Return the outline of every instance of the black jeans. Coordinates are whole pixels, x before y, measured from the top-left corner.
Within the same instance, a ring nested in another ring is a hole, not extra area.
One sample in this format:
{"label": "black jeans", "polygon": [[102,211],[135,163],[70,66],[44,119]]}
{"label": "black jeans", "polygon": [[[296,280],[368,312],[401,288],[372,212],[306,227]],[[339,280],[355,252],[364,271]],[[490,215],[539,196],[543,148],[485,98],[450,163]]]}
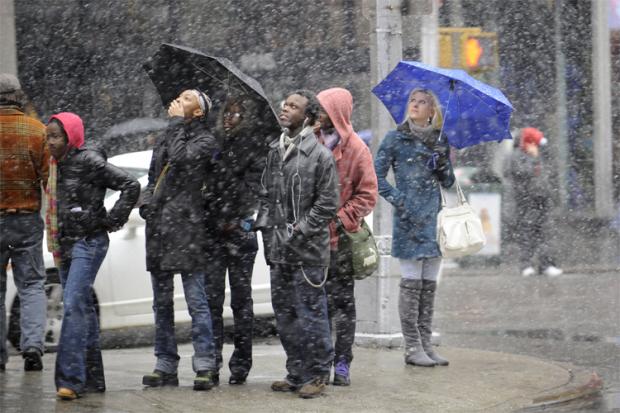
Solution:
{"label": "black jeans", "polygon": [[328,310],[332,332],[335,329],[336,338],[334,364],[343,357],[350,364],[353,358],[352,347],[354,343],[356,323],[356,312],[354,290],[354,278],[350,275],[338,275],[337,266],[337,252],[332,251],[328,278],[326,284],[326,290],[328,302]]}
{"label": "black jeans", "polygon": [[250,372],[252,362],[253,305],[251,281],[253,268],[258,246],[255,232],[246,232],[239,228],[227,233],[220,232],[213,239],[208,252],[209,258],[205,279],[205,285],[212,317],[214,340],[216,351],[216,363],[218,371],[223,366],[222,351],[224,339],[223,309],[225,297],[225,281],[227,269],[228,273],[231,295],[231,306],[234,322],[234,331],[233,336],[234,350],[229,361],[229,367],[232,374],[244,377]]}
{"label": "black jeans", "polygon": [[548,232],[551,226],[547,224],[551,210],[551,201],[545,197],[529,197],[518,204],[516,240],[520,251],[520,262],[521,270],[530,266],[536,268],[535,262],[535,258],[538,257],[538,266],[541,271],[550,266],[555,264],[550,252]]}

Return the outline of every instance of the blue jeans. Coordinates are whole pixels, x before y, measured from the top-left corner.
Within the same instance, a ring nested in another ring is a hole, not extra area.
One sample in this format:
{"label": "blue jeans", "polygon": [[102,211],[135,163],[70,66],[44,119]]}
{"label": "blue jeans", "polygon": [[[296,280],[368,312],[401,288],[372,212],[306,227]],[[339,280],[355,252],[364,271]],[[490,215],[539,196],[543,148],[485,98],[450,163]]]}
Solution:
{"label": "blue jeans", "polygon": [[275,315],[278,333],[287,357],[286,368],[288,373],[286,378],[291,384],[302,385],[318,378],[322,379],[329,376],[330,369],[334,354],[330,331],[325,288],[312,286],[306,278],[317,286],[324,280],[326,268],[322,267],[296,266],[281,264],[276,264],[271,266],[271,289],[272,303]]}
{"label": "blue jeans", "polygon": [[[205,274],[200,272],[181,274],[187,307],[192,320],[192,326],[191,330],[194,353],[192,360],[192,366],[194,371],[216,370],[215,353],[215,348],[213,340],[212,323],[204,282]],[[179,359],[174,327],[174,286],[172,273],[163,272],[161,273],[152,273],[151,277],[153,289],[153,309],[155,317],[155,355],[157,360],[155,369],[168,373],[177,373]]]}
{"label": "blue jeans", "polygon": [[106,255],[109,244],[108,233],[100,232],[93,235],[80,239],[73,244],[71,251],[71,258],[62,260],[59,273],[63,291],[63,306],[64,314],[56,362],[55,381],[57,388],[63,387],[71,389],[79,394],[88,388],[94,387],[101,391],[105,390],[105,385],[99,338],[99,328],[96,310],[93,300],[92,288],[98,271]]}
{"label": "blue jeans", "polygon": [[6,342],[7,335],[6,316],[6,298],[7,266],[10,259],[13,269],[13,276],[20,300],[20,307],[21,349],[35,348],[43,353],[46,318],[45,271],[42,254],[43,222],[39,213],[27,214],[6,214],[0,215],[0,364],[6,364],[8,357]]}

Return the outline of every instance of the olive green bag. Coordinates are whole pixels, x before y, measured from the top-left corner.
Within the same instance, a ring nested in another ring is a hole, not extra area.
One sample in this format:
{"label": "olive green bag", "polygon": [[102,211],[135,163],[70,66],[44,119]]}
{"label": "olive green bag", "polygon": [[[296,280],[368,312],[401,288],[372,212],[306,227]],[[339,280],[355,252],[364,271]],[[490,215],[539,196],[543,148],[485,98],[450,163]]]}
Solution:
{"label": "olive green bag", "polygon": [[360,230],[356,232],[346,232],[343,227],[339,225],[338,259],[338,275],[353,275],[354,278],[359,280],[367,277],[377,270],[379,263],[379,255],[375,240],[370,229],[365,221],[366,220],[362,220]]}

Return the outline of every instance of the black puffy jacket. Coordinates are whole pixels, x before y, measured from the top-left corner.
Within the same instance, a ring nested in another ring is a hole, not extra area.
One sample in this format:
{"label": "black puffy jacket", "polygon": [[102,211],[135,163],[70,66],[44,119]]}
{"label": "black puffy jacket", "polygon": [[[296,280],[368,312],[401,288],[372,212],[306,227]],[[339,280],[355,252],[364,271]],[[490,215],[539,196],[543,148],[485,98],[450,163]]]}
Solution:
{"label": "black puffy jacket", "polygon": [[[125,224],[132,209],[137,203],[140,192],[140,186],[136,179],[123,170],[107,162],[105,154],[102,150],[96,147],[84,147],[77,149],[73,147],[64,159],[58,162],[57,189],[57,202],[60,243],[66,251],[74,241],[101,231],[115,231]],[[108,188],[114,190],[121,191],[121,196],[109,212],[104,208],[104,198]]]}

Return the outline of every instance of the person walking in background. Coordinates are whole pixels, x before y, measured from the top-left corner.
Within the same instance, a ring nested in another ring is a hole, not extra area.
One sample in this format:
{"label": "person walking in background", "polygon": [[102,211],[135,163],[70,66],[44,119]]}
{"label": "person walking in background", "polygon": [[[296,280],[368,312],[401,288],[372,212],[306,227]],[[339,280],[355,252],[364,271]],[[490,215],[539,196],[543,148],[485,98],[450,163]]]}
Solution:
{"label": "person walking in background", "polygon": [[285,129],[280,138],[271,144],[263,174],[258,216],[255,227],[263,232],[266,259],[271,268],[271,295],[278,333],[287,357],[286,363],[287,375],[284,379],[271,384],[272,391],[297,392],[301,398],[314,398],[323,393],[333,359],[333,348],[331,340],[325,290],[324,286],[330,259],[329,248],[330,237],[329,224],[336,214],[338,207],[338,181],[335,163],[331,152],[317,141],[313,127],[318,117],[319,106],[313,93],[304,90],[299,90],[289,95],[284,102],[279,117],[280,125]]}
{"label": "person walking in background", "polygon": [[233,340],[234,350],[229,361],[230,375],[229,384],[236,385],[245,383],[252,364],[253,306],[251,281],[254,263],[258,247],[254,225],[254,218],[258,205],[257,198],[268,146],[263,118],[272,109],[259,104],[247,95],[228,98],[217,120],[217,129],[221,136],[222,153],[220,162],[221,178],[214,182],[212,188],[207,188],[208,212],[207,230],[210,242],[206,252],[207,256],[206,279],[205,285],[211,312],[216,355],[216,364],[218,371],[222,366],[222,351],[224,339],[223,307],[225,298],[226,276],[228,271],[234,326]]}
{"label": "person walking in background", "polygon": [[144,191],[139,213],[146,221],[146,265],[151,274],[155,323],[155,355],[157,359],[154,372],[143,376],[142,382],[145,386],[156,387],[168,385],[177,386],[179,357],[174,328],[174,273],[181,273],[186,302],[192,321],[192,339],[194,350],[192,365],[195,372],[194,390],[208,390],[218,384],[211,319],[205,286],[206,253],[205,206],[202,191],[203,185],[215,170],[215,157],[219,151],[217,143],[206,124],[206,117],[211,107],[211,101],[207,95],[196,89],[189,89],[182,92],[170,105],[168,111],[170,122],[164,138],[158,141],[154,149],[148,176],[148,184]]}
{"label": "person walking in background", "polygon": [[[449,156],[449,147],[446,137],[440,134],[442,122],[441,109],[437,97],[430,91],[423,89],[414,89],[409,96],[406,121],[395,130],[388,132],[381,144],[375,160],[380,195],[392,204],[394,213],[393,224],[392,256],[399,259],[402,273],[399,300],[399,313],[405,345],[405,363],[429,368],[436,365],[448,365],[448,361],[437,354],[431,346],[432,322],[437,281],[441,268],[441,254],[436,239],[437,215],[441,207],[440,185],[447,189],[453,185],[455,178]],[[390,167],[393,171],[396,187],[392,186],[386,178]]]}
{"label": "person walking in background", "polygon": [[[99,342],[99,331],[98,318],[92,294],[92,288],[99,268],[107,253],[109,242],[108,233],[120,229],[126,222],[140,195],[140,186],[136,179],[121,169],[106,162],[105,154],[95,147],[89,148],[84,146],[84,128],[81,118],[74,113],[64,112],[52,116],[47,127],[47,140],[51,153],[49,181],[46,190],[48,200],[47,219],[48,248],[54,255],[63,289],[63,320],[56,361],[55,376],[58,397],[64,400],[72,400],[89,391],[105,392],[104,370]],[[104,198],[108,188],[122,192],[111,211],[107,212],[104,206]]]}
{"label": "person walking in background", "polygon": [[[512,181],[516,207],[516,217],[515,236],[520,252],[520,263],[522,276],[527,277],[540,273],[551,277],[560,276],[564,272],[556,266],[548,244],[549,240],[547,236],[548,228],[548,222],[553,205],[552,198],[552,182],[540,152],[540,147],[546,143],[543,133],[538,129],[531,127],[522,128],[519,143],[519,149],[514,150],[510,165],[510,177]],[[538,256],[538,266],[535,260]]]}
{"label": "person walking in background", "polygon": [[336,218],[330,222],[330,252],[331,256],[328,277],[325,287],[328,299],[329,318],[336,334],[333,385],[350,385],[350,367],[353,356],[352,348],[355,336],[356,312],[354,290],[354,279],[352,274],[344,274],[338,267],[338,245],[339,231],[356,232],[360,230],[360,224],[363,218],[372,212],[378,198],[377,181],[371,154],[367,146],[359,137],[351,125],[351,117],[353,105],[352,96],[348,90],[341,88],[331,88],[321,92],[316,96],[321,106],[319,113],[320,130],[318,135],[321,143],[331,150],[335,160],[339,181],[339,204]]}
{"label": "person walking in background", "polygon": [[44,339],[46,320],[45,270],[42,256],[43,221],[40,216],[41,206],[41,188],[47,184],[49,163],[49,153],[45,138],[45,126],[40,122],[26,115],[23,108],[23,93],[18,79],[11,74],[1,73],[0,79],[0,171],[0,372],[5,370],[5,366],[8,360],[6,313],[5,301],[7,277],[7,265],[11,262],[14,281],[17,288],[20,304],[20,327],[21,331],[20,346],[26,371],[40,371],[43,367],[41,358],[44,351]]}

